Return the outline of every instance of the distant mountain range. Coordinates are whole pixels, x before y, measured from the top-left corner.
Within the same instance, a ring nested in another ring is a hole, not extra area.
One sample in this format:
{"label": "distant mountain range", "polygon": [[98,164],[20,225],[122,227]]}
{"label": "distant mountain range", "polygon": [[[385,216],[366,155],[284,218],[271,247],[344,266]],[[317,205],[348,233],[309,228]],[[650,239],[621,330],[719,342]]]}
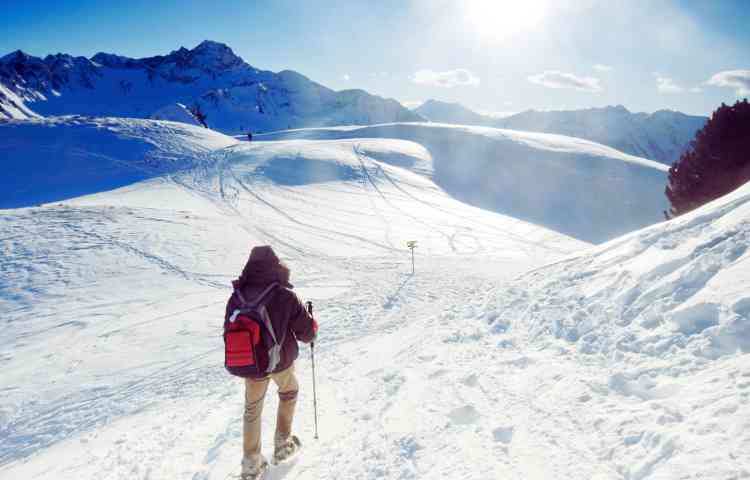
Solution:
{"label": "distant mountain range", "polygon": [[423,121],[422,117],[393,100],[372,95],[362,90],[333,91],[290,69],[277,73],[257,69],[249,65],[226,45],[211,41],[205,41],[191,50],[181,48],[166,55],[135,59],[107,53],[99,53],[90,58],[59,54],[39,58],[17,51],[0,58],[0,119],[73,114],[81,115],[171,119],[178,121],[190,120],[186,110],[197,107],[207,115],[207,122],[210,127],[229,134],[301,127],[376,123],[406,121]]}
{"label": "distant mountain range", "polygon": [[39,58],[17,51],[0,58],[0,119],[19,119],[43,116],[76,115],[163,119],[197,124],[196,109],[205,114],[207,126],[228,134],[269,131],[308,127],[430,121],[559,134],[592,140],[631,154],[669,164],[678,159],[706,118],[665,110],[651,114],[630,112],[622,106],[566,111],[527,111],[503,118],[482,115],[459,104],[430,100],[411,111],[395,100],[372,95],[363,90],[333,91],[290,69],[277,73],[255,69],[222,43],[205,41],[191,50],[184,47],[165,55],[137,59],[106,53],[99,53],[90,58],[59,54]]}
{"label": "distant mountain range", "polygon": [[497,118],[477,113],[459,104],[429,100],[413,110],[428,120],[435,122],[488,126],[507,129],[559,134],[586,139],[610,146],[626,153],[668,164],[675,162],[689,145],[695,134],[707,121],[707,117],[687,115],[683,113],[667,110],[661,110],[651,114],[630,112],[622,105],[569,111],[527,111],[503,118]]}
{"label": "distant mountain range", "polygon": [[437,100],[430,99],[412,110],[431,122],[484,126],[494,126],[498,119],[487,115],[480,114],[458,103],[443,102]]}

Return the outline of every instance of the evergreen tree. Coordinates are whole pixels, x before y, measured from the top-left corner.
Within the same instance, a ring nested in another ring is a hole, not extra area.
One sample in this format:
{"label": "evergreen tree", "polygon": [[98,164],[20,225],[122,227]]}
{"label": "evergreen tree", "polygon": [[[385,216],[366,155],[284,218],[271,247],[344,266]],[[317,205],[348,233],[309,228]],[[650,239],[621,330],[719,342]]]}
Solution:
{"label": "evergreen tree", "polygon": [[671,205],[669,212],[665,212],[666,218],[672,218],[692,210],[732,191],[750,180],[750,105],[746,99],[731,106],[723,104],[714,112],[706,124],[696,135],[689,148],[669,170],[668,185],[665,191]]}

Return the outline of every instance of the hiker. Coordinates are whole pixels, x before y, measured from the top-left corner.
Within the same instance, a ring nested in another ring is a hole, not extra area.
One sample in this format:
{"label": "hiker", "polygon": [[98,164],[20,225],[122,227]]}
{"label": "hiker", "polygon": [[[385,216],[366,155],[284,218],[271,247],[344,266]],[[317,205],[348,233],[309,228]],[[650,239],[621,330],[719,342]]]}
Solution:
{"label": "hiker", "polygon": [[234,292],[228,301],[225,319],[230,319],[237,309],[266,293],[261,302],[265,307],[269,318],[281,346],[278,364],[270,374],[263,373],[245,377],[245,406],[243,418],[243,454],[241,479],[248,480],[259,478],[268,467],[268,463],[261,453],[261,417],[265,395],[270,379],[278,386],[279,403],[276,422],[274,463],[278,463],[294,455],[301,446],[298,438],[292,434],[292,425],[299,386],[294,371],[294,362],[298,356],[298,340],[307,343],[314,341],[319,327],[292,289],[289,269],[278,257],[270,246],[253,247],[249,258],[239,278],[233,282]]}

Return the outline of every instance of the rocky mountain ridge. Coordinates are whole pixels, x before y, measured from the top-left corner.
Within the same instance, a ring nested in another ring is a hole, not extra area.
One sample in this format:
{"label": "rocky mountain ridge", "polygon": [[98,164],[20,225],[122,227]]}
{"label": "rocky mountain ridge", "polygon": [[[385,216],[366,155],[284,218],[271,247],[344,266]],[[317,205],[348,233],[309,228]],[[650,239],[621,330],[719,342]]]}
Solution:
{"label": "rocky mountain ridge", "polygon": [[423,120],[421,116],[407,109],[395,100],[372,95],[362,90],[333,91],[290,69],[277,73],[256,69],[234,53],[226,44],[206,40],[191,50],[183,47],[168,54],[136,59],[109,53],[99,53],[90,58],[60,54],[39,58],[17,51],[0,58],[0,119],[27,118],[34,116],[80,115],[148,118],[172,105],[181,104],[200,109],[206,115],[209,126],[229,134],[290,128]]}

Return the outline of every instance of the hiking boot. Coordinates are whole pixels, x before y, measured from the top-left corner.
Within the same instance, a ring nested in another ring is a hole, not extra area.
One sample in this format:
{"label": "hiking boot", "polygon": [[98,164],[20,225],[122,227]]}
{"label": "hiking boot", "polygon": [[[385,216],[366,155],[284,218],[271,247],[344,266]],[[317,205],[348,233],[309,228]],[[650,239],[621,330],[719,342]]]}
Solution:
{"label": "hiking boot", "polygon": [[241,480],[257,480],[262,479],[269,466],[268,461],[261,455],[257,455],[249,458],[245,457],[242,461],[242,470],[240,476]]}
{"label": "hiking boot", "polygon": [[277,442],[272,462],[275,464],[281,463],[293,457],[301,448],[301,443],[297,436],[291,435],[284,440]]}

